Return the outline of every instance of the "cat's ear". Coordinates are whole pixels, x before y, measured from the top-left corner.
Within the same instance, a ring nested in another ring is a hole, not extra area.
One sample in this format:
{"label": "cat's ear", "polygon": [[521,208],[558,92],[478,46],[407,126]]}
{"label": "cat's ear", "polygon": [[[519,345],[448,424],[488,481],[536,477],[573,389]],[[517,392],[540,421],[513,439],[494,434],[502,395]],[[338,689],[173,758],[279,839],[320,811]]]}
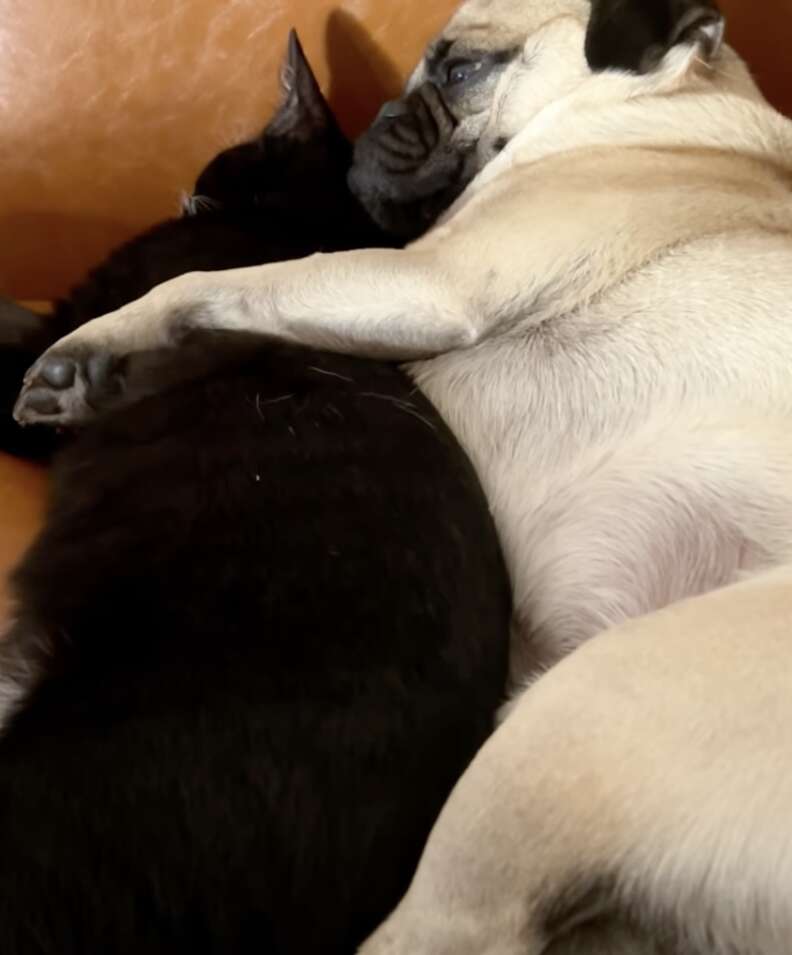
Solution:
{"label": "cat's ear", "polygon": [[303,140],[309,140],[331,129],[336,129],[336,121],[322,92],[304,52],[296,31],[292,29],[289,34],[287,52],[281,72],[282,101],[268,128],[270,134],[291,136]]}
{"label": "cat's ear", "polygon": [[592,10],[586,37],[586,57],[591,70],[618,69],[641,73],[648,72],[658,65],[669,51],[680,45],[696,46],[698,55],[706,61],[712,60],[718,53],[722,44],[724,32],[724,19],[713,0],[592,0]]}

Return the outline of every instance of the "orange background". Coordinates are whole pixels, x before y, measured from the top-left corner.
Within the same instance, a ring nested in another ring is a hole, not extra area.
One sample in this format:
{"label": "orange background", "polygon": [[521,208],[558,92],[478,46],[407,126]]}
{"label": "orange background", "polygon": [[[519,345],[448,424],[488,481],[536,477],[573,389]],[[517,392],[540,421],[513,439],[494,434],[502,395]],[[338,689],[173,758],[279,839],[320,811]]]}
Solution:
{"label": "orange background", "polygon": [[[113,245],[177,209],[180,191],[189,187],[202,165],[221,148],[260,129],[277,98],[277,72],[289,26],[296,26],[322,83],[348,132],[355,133],[366,124],[382,100],[396,92],[427,39],[440,28],[457,0],[0,0],[0,295],[40,299],[60,295]],[[786,65],[792,42],[792,0],[727,0],[722,5],[730,21],[729,40],[746,56],[768,96],[782,109],[792,114],[792,90]],[[0,580],[34,530],[42,507],[45,480],[41,471],[0,456]]]}
{"label": "orange background", "polygon": [[[429,36],[439,29],[456,0],[0,0],[0,293],[27,299],[59,295],[111,246],[176,209],[180,191],[190,186],[198,170],[218,149],[258,130],[276,102],[277,70],[289,25],[299,28],[307,52],[349,132],[356,132],[368,121],[382,98],[395,92]],[[731,39],[749,59],[765,89],[778,105],[792,111],[792,85],[787,84],[786,67],[792,42],[792,0],[726,0]]]}

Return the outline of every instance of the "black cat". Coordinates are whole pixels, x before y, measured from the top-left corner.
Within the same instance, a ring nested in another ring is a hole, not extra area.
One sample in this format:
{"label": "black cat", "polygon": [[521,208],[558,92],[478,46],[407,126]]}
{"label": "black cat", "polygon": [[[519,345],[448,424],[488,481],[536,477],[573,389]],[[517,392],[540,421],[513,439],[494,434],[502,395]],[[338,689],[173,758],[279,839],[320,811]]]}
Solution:
{"label": "black cat", "polygon": [[10,415],[25,371],[50,344],[87,321],[135,300],[160,283],[189,271],[221,270],[301,257],[314,252],[397,244],[375,226],[350,194],[344,182],[352,161],[352,147],[339,129],[295,40],[290,40],[298,73],[285,91],[282,107],[261,137],[222,152],[200,174],[193,195],[185,202],[185,216],[161,222],[116,250],[63,300],[57,302],[54,315],[38,316],[0,299],[0,448],[18,455],[41,457],[51,452],[58,438],[47,428],[20,428]]}
{"label": "black cat", "polygon": [[[14,955],[350,955],[403,894],[433,821],[454,783],[489,732],[505,681],[510,604],[506,575],[488,508],[469,462],[433,408],[395,366],[225,336],[196,340],[177,353],[144,356],[140,381],[169,379],[167,395],[107,414],[68,441],[55,460],[52,497],[45,526],[15,573],[16,618],[0,650],[0,954]],[[117,252],[58,311],[55,327],[19,311],[7,319],[0,361],[6,375],[20,354],[182,271],[248,264],[373,243],[372,229],[345,186],[351,154],[294,42],[287,100],[262,138],[217,158],[199,180],[193,215],[164,224]]]}

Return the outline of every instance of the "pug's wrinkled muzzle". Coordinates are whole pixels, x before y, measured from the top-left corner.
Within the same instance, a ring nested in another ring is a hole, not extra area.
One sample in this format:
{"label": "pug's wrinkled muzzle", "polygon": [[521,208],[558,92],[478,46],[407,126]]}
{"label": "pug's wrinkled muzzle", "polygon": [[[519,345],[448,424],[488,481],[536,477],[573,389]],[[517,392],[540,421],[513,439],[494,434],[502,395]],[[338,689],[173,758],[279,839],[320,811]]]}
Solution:
{"label": "pug's wrinkled muzzle", "polygon": [[425,83],[402,99],[385,103],[371,127],[356,144],[355,161],[349,182],[357,193],[373,194],[396,200],[407,197],[412,200],[424,197],[447,185],[457,170],[459,161],[451,145],[451,138],[457,123],[436,87],[430,83]]}
{"label": "pug's wrinkled muzzle", "polygon": [[461,192],[466,184],[464,173],[467,152],[453,142],[457,122],[436,86],[428,81],[401,99],[384,103],[369,130],[356,143],[354,164],[349,175],[350,188],[381,227],[405,237],[412,237],[421,233],[446,209]]}

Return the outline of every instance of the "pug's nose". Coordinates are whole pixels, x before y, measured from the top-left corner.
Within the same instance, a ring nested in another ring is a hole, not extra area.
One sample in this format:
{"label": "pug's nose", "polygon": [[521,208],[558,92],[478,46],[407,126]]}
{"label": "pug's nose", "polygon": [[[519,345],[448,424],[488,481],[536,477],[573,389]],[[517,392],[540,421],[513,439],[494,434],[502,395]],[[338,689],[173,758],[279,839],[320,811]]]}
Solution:
{"label": "pug's nose", "polygon": [[385,102],[377,115],[375,122],[386,119],[395,119],[405,115],[410,111],[404,100],[397,100]]}

